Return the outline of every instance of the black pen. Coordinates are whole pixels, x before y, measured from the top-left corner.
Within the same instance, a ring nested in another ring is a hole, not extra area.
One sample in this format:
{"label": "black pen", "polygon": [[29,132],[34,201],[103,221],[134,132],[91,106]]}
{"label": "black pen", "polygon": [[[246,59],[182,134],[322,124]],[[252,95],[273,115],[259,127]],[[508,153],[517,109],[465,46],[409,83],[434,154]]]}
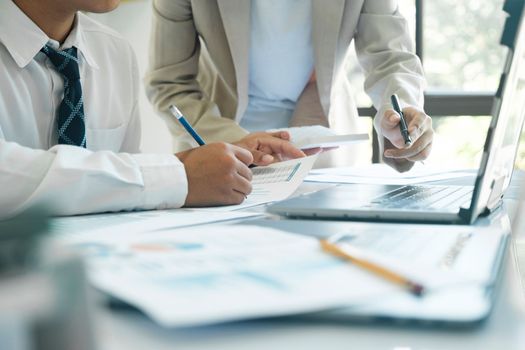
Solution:
{"label": "black pen", "polygon": [[400,125],[399,123],[401,133],[403,137],[406,146],[407,145],[411,145],[412,141],[409,135],[405,118],[403,113],[400,107],[398,98],[396,94],[391,95],[391,101],[394,111],[396,111],[400,116]]}

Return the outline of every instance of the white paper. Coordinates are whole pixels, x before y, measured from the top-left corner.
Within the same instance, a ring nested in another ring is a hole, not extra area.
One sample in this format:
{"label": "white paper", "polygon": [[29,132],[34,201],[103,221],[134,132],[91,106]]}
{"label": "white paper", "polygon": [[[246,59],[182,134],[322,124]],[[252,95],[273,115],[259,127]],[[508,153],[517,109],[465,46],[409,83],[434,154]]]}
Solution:
{"label": "white paper", "polygon": [[[381,263],[385,258],[388,266],[424,284],[428,289],[422,298],[416,298],[400,289],[378,300],[353,306],[349,310],[341,309],[337,311],[343,315],[348,311],[352,316],[385,314],[402,319],[406,319],[414,317],[418,319],[467,321],[481,318],[490,311],[490,302],[486,287],[494,283],[494,268],[499,250],[495,249],[509,230],[510,224],[506,217],[499,222],[487,227],[436,225],[392,225],[390,230],[386,223],[376,227],[375,233],[369,224],[363,224],[363,230],[352,230],[357,235],[362,235],[361,239],[351,240],[347,244],[356,245],[367,250],[370,260]],[[378,239],[377,234],[382,231],[383,235]]]}
{"label": "white paper", "polygon": [[[139,308],[160,324],[168,327],[195,326],[236,320],[310,312],[345,306],[369,305],[401,291],[410,298],[415,298],[397,286],[369,272],[323,252],[317,239],[261,226],[245,225],[203,225],[200,226],[121,236],[103,235],[68,241],[68,245],[87,257],[90,281],[98,288]],[[486,256],[483,267],[475,268],[471,263],[479,263],[473,254],[488,250],[479,247],[498,244],[500,236],[489,228],[475,228],[460,226],[399,225],[385,224],[373,226],[357,223],[340,246],[350,245],[365,252],[374,261],[416,278],[430,288],[430,292],[447,293],[448,289],[487,283],[494,254]],[[458,255],[450,262],[450,252]]]}
{"label": "white paper", "polygon": [[275,163],[268,166],[264,166],[252,168],[253,175],[252,184],[252,192],[249,194],[244,202],[238,205],[216,207],[202,208],[195,208],[195,210],[206,211],[214,211],[237,210],[271,202],[282,200],[287,198],[297,190],[311,169],[318,155],[316,155]]}
{"label": "white paper", "polygon": [[288,128],[267,130],[270,132],[279,131],[288,131],[290,135],[290,141],[297,147],[301,149],[305,149],[321,147],[322,148],[334,147],[368,141],[369,137],[367,133],[362,133],[339,135],[330,129],[319,125],[314,125],[310,126],[292,127]]}
{"label": "white paper", "polygon": [[147,235],[128,235],[117,239],[111,235],[99,236],[95,239],[78,241],[69,244],[87,257],[90,280],[96,287],[137,307],[163,326],[191,326],[251,318],[292,314],[315,311],[372,300],[398,288],[347,263],[322,252],[316,239],[258,226],[232,225],[206,225],[196,227],[154,232]]}
{"label": "white paper", "polygon": [[405,173],[400,173],[385,164],[373,164],[365,167],[351,167],[337,168],[315,169],[305,178],[305,181],[318,182],[342,183],[377,184],[408,185],[422,183],[432,181],[445,180],[463,177],[474,177],[476,169],[448,169],[428,167],[423,165],[417,165],[412,169]]}
{"label": "white paper", "polygon": [[193,225],[254,217],[261,214],[251,212],[249,213],[240,211],[232,212],[219,211],[204,215],[200,212],[190,209],[173,209],[171,210],[158,210],[123,213],[114,213],[87,215],[64,217],[56,217],[51,220],[51,231],[54,237],[58,239],[63,239],[80,240],[87,236],[91,239],[98,237],[99,235],[103,237],[109,234],[116,237],[120,235],[128,235],[133,233],[150,232],[158,230],[168,229]]}
{"label": "white paper", "polygon": [[[434,227],[426,225],[394,225],[384,224],[371,228],[355,229],[352,233],[342,236],[338,245],[353,256],[359,256],[365,260],[390,269],[425,286],[430,292],[460,285],[481,285],[487,283],[491,276],[491,271],[490,267],[495,257],[496,250],[491,248],[498,245],[501,238],[493,229],[475,230],[467,226],[440,226]],[[472,259],[477,265],[477,269],[463,259],[474,250],[482,251],[487,254],[483,262]],[[487,247],[479,249],[480,245]]]}

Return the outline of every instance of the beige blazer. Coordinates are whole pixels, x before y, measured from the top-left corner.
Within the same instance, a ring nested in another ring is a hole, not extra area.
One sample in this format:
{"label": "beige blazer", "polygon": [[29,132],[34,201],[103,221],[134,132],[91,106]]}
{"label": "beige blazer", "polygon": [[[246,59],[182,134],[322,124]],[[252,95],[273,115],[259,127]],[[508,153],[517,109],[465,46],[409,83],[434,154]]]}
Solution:
{"label": "beige blazer", "polygon": [[[149,70],[145,78],[146,92],[153,105],[161,114],[177,140],[176,151],[196,145],[167,111],[170,104],[176,104],[207,142],[220,141],[234,142],[248,133],[238,125],[245,111],[248,101],[248,55],[250,43],[250,0],[153,0],[154,11]],[[392,93],[398,93],[403,103],[422,107],[424,82],[420,61],[412,52],[412,44],[405,19],[397,12],[397,0],[312,0],[313,25],[312,33],[315,61],[316,82],[307,86],[300,97],[293,118],[293,125],[319,123],[331,125],[334,119],[331,112],[335,95],[341,96],[340,91],[334,91],[335,82],[346,75],[349,68],[345,63],[350,44],[354,40],[358,59],[366,74],[365,89],[372,99],[375,107],[381,112],[385,109]],[[342,103],[349,106],[344,118],[355,118],[357,114],[354,103]],[[351,101],[351,92],[342,97]]]}

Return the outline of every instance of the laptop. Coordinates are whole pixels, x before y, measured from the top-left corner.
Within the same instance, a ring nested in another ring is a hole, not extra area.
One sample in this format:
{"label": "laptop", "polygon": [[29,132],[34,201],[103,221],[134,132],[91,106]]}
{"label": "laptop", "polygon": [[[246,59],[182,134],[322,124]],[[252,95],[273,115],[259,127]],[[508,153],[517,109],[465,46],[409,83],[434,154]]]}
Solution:
{"label": "laptop", "polygon": [[507,0],[503,9],[511,14],[507,19],[503,33],[501,44],[509,48],[507,58],[496,95],[492,113],[493,117],[487,133],[482,158],[474,186],[460,186],[423,184],[406,186],[369,184],[342,184],[310,194],[289,199],[269,206],[268,212],[291,217],[364,220],[380,220],[410,222],[425,222],[471,224],[481,215],[486,215],[499,207],[504,193],[510,183],[525,113],[525,26],[522,19],[523,11],[523,1]]}

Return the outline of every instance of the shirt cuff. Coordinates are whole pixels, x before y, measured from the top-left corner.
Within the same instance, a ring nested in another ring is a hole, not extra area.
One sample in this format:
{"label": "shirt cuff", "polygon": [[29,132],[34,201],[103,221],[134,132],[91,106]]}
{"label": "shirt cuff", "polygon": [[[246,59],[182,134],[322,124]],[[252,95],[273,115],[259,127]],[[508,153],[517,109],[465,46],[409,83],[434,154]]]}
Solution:
{"label": "shirt cuff", "polygon": [[172,155],[138,154],[131,155],[137,163],[142,174],[144,186],[143,190],[142,207],[145,209],[163,209],[178,208],[184,206],[188,191],[188,184],[185,169],[183,164],[176,156]]}
{"label": "shirt cuff", "polygon": [[383,159],[384,145],[384,137],[382,134],[380,124],[385,112],[389,109],[393,109],[393,107],[389,104],[383,104],[378,110],[375,116],[374,115],[373,123],[378,136],[378,140],[379,150],[380,159]]}

